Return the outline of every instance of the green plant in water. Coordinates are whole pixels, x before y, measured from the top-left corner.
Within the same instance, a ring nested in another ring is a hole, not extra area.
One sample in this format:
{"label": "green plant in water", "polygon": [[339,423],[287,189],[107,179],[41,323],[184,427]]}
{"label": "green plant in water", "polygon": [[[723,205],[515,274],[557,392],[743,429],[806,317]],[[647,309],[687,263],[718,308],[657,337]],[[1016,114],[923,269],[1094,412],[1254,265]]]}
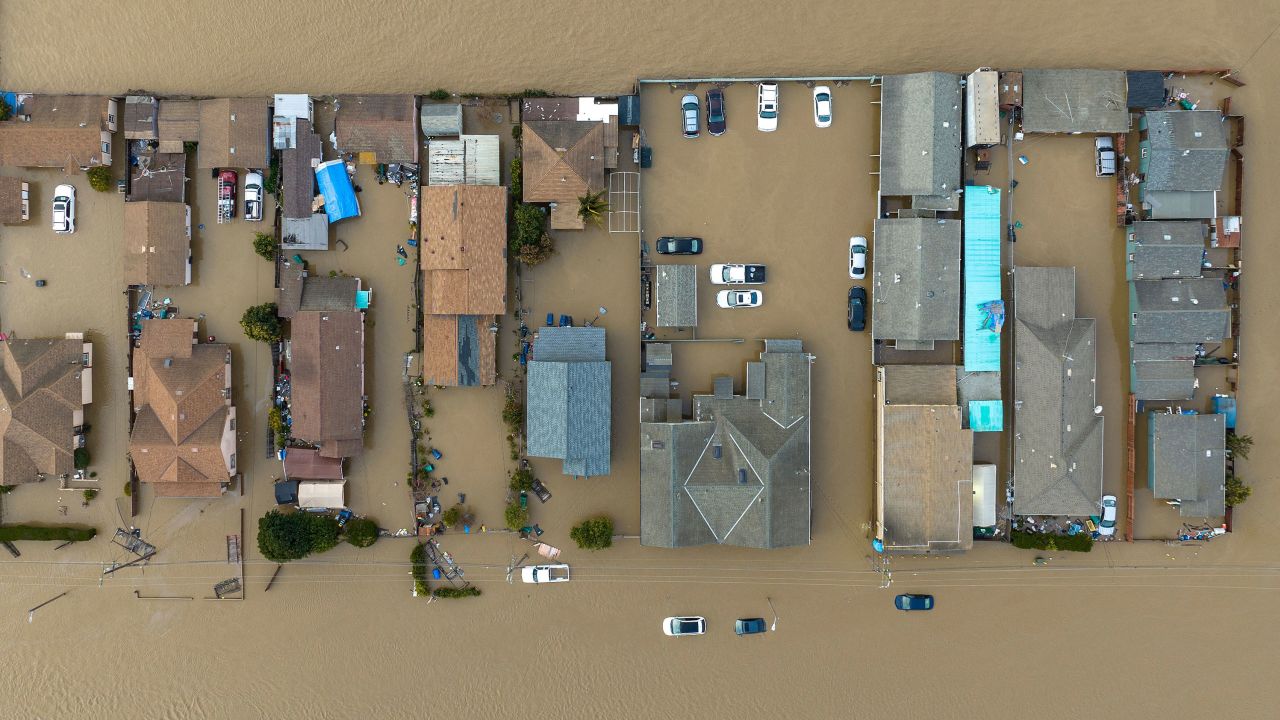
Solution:
{"label": "green plant in water", "polygon": [[578,197],[579,206],[577,214],[584,222],[594,224],[602,228],[604,215],[609,209],[609,205],[605,196],[607,191],[602,190],[595,193],[591,193]]}
{"label": "green plant in water", "polygon": [[1244,483],[1245,482],[1233,473],[1226,475],[1225,488],[1225,503],[1227,507],[1234,507],[1242,504],[1251,496],[1252,488]]}
{"label": "green plant in water", "polygon": [[255,253],[264,259],[273,262],[276,258],[277,250],[276,243],[273,236],[267,233],[261,232],[256,232],[253,241],[253,246]]}
{"label": "green plant in water", "polygon": [[98,165],[90,168],[86,173],[91,188],[96,191],[101,192],[105,192],[111,190],[111,176],[110,169],[106,166]]}
{"label": "green plant in water", "polygon": [[529,521],[529,513],[527,507],[522,507],[518,500],[512,502],[506,507],[504,515],[507,528],[513,531],[518,531],[527,526]]}
{"label": "green plant in water", "polygon": [[1228,433],[1226,436],[1226,448],[1234,457],[1243,460],[1247,460],[1253,444],[1253,438],[1248,435],[1242,435],[1234,433]]}

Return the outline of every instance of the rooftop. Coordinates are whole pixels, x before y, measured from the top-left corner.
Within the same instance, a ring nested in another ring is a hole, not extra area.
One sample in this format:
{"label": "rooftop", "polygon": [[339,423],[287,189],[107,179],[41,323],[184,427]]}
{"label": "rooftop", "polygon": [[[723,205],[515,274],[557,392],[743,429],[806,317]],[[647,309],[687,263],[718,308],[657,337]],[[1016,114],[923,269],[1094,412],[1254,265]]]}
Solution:
{"label": "rooftop", "polygon": [[281,150],[281,171],[283,195],[283,214],[286,219],[308,219],[314,214],[313,207],[316,190],[315,166],[322,160],[323,144],[321,138],[313,131],[311,123],[306,120],[298,119],[296,124],[295,147]]}
{"label": "rooftop", "polygon": [[583,229],[584,223],[577,215],[577,197],[604,190],[605,148],[605,132],[617,132],[616,126],[594,121],[558,120],[524,121],[522,138],[523,148],[523,197],[526,202],[552,202],[558,205],[552,216],[551,229]]}
{"label": "rooftop", "polygon": [[1153,412],[1148,415],[1149,451],[1149,484],[1156,499],[1180,500],[1179,512],[1182,517],[1218,518],[1225,515],[1225,483],[1226,471],[1225,416],[1214,414],[1189,415]]}
{"label": "rooftop", "polygon": [[33,338],[29,339],[0,341],[0,402],[3,406],[0,421],[0,484],[11,485],[35,481],[39,474],[61,475],[74,471],[73,451],[76,446],[74,427],[83,424],[84,385],[91,377],[82,360],[86,345],[82,339]]}
{"label": "rooftop", "polygon": [[175,203],[184,203],[187,180],[187,157],[185,153],[162,153],[157,151],[137,155],[137,164],[129,168],[130,180],[127,199],[129,202],[152,201]]}
{"label": "rooftop", "polygon": [[431,103],[423,100],[420,111],[420,119],[423,135],[429,138],[442,137],[452,137],[461,135],[463,128],[463,111],[460,103]]}
{"label": "rooftop", "polygon": [[363,448],[365,316],[359,311],[299,311],[291,321],[290,351],[292,436],[320,446],[320,454],[325,457],[343,457],[359,455]]}
{"label": "rooftop", "polygon": [[605,330],[597,327],[544,327],[539,330],[534,342],[533,355],[528,364],[527,405],[526,410],[528,455],[562,459],[564,474],[583,477],[609,475],[610,471],[611,445],[611,364],[605,359]]}
{"label": "rooftop", "polygon": [[277,291],[277,314],[282,318],[291,318],[301,311],[324,311],[335,312],[356,310],[357,294],[361,288],[361,279],[348,276],[310,276],[303,267],[294,264],[280,272],[281,287]]}
{"label": "rooftop", "polygon": [[121,125],[126,139],[153,140],[158,139],[158,102],[155,97],[131,95],[125,98],[124,110]]}
{"label": "rooftop", "polygon": [[961,124],[963,100],[961,76],[947,73],[927,72],[905,75],[890,75],[883,79],[881,102],[880,167],[880,193],[885,196],[946,195],[960,187],[960,168],[962,152]]}
{"label": "rooftop", "polygon": [[322,456],[317,449],[303,448],[288,448],[283,463],[285,476],[291,480],[340,480],[344,479],[343,470],[343,462],[341,458],[331,458]]}
{"label": "rooftop", "polygon": [[1130,230],[1127,261],[1127,275],[1129,280],[1187,277],[1200,277],[1206,246],[1207,226],[1202,222],[1145,221],[1134,223]]}
{"label": "rooftop", "polygon": [[30,210],[29,197],[24,197],[29,191],[29,186],[20,177],[0,176],[0,224],[16,224],[21,223],[29,219]]}
{"label": "rooftop", "polygon": [[656,309],[656,326],[661,327],[693,327],[697,325],[697,288],[698,266],[693,264],[664,264],[655,267],[654,294]]}
{"label": "rooftop", "polygon": [[335,121],[337,145],[342,153],[370,154],[370,158],[361,162],[392,163],[417,163],[419,142],[417,97],[410,95],[344,95],[337,98],[338,109]]}
{"label": "rooftop", "polygon": [[926,218],[883,218],[875,221],[871,314],[873,338],[904,341],[959,340],[961,221]]}
{"label": "rooftop", "polygon": [[180,203],[143,201],[125,203],[123,236],[125,243],[124,282],[129,285],[179,286],[189,284],[191,279],[190,212],[188,205]]}
{"label": "rooftop", "polygon": [[1207,192],[1221,190],[1229,152],[1225,120],[1217,110],[1190,111],[1180,110],[1165,110],[1145,112],[1149,147],[1149,158],[1144,180],[1146,190]]}
{"label": "rooftop", "polygon": [[1219,278],[1183,278],[1185,279],[1136,280],[1130,283],[1130,311],[1133,317],[1130,327],[1130,339],[1137,343],[1189,343],[1216,342],[1230,336],[1230,315],[1223,281]]}
{"label": "rooftop", "polygon": [[1132,343],[1130,350],[1131,373],[1130,380],[1131,390],[1138,400],[1188,400],[1193,397],[1196,385],[1194,364],[1196,349],[1196,343]]}
{"label": "rooftop", "polygon": [[1023,72],[1024,94],[1022,110],[1022,128],[1027,132],[1062,133],[1122,133],[1128,131],[1127,80],[1125,71],[1078,69],[1028,69]]}
{"label": "rooftop", "polygon": [[221,98],[199,101],[199,139],[197,167],[201,169],[228,167],[232,168],[265,169],[268,165],[268,150],[270,139],[270,122],[266,98]]}
{"label": "rooftop", "polygon": [[164,99],[159,103],[158,116],[159,151],[167,153],[183,153],[185,142],[198,142],[200,135],[200,102],[193,100],[180,100]]}
{"label": "rooftop", "polygon": [[428,147],[428,185],[499,185],[501,173],[500,144],[498,135],[463,135],[455,140],[432,139]]}

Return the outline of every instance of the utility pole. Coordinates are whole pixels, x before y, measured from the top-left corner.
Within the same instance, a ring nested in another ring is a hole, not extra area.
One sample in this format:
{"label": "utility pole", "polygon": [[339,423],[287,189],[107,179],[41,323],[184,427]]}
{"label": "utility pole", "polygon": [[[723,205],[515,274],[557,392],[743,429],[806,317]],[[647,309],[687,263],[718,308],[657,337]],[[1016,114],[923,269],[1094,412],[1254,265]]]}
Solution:
{"label": "utility pole", "polygon": [[41,608],[67,595],[70,591],[64,591],[58,595],[29,609],[28,619],[28,623],[33,623],[34,613]]}

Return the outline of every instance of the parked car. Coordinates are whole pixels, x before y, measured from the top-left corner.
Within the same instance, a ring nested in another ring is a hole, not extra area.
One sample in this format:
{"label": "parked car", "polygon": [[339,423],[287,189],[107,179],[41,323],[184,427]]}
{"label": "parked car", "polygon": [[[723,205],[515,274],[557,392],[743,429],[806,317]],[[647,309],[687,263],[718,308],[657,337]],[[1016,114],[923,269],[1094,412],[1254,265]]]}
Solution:
{"label": "parked car", "polygon": [[238,175],[234,170],[223,169],[218,173],[218,208],[219,222],[234,218],[236,214],[236,198]]}
{"label": "parked car", "polygon": [[723,90],[717,89],[708,90],[706,94],[707,114],[707,129],[710,135],[717,136],[723,135],[727,127]]}
{"label": "parked car", "polygon": [[867,255],[867,242],[865,237],[861,236],[856,236],[849,239],[849,277],[852,279],[861,279],[865,278]]}
{"label": "parked car", "polygon": [[683,96],[681,103],[683,119],[683,134],[685,138],[695,138],[699,136],[699,108],[700,104],[696,95],[691,94],[687,94]]}
{"label": "parked car", "polygon": [[1113,495],[1105,495],[1102,499],[1102,513],[1098,528],[1098,532],[1100,536],[1109,537],[1115,535],[1117,516],[1118,512],[1117,497]]}
{"label": "parked car", "polygon": [[710,269],[710,280],[712,284],[720,285],[731,284],[762,284],[766,282],[766,266],[758,264],[713,264]]}
{"label": "parked car", "polygon": [[778,84],[773,82],[764,82],[758,86],[758,130],[765,132],[772,132],[776,130],[778,125],[779,103],[779,95]]}
{"label": "parked car", "polygon": [[1114,147],[1113,137],[1109,136],[1100,136],[1095,139],[1096,159],[1096,176],[1101,177],[1113,177],[1117,171],[1117,156]]}
{"label": "parked car", "polygon": [[565,582],[570,581],[570,566],[562,563],[545,565],[528,566],[521,569],[521,578],[524,583],[537,584]]}
{"label": "parked car", "polygon": [[662,628],[665,635],[670,636],[699,635],[705,634],[706,623],[705,618],[696,616],[688,616],[686,617],[669,617],[663,620]]}
{"label": "parked car", "polygon": [[693,237],[681,237],[665,236],[658,239],[656,246],[658,254],[681,255],[694,255],[701,254],[703,247],[703,242],[701,238]]}
{"label": "parked car", "polygon": [[898,594],[895,599],[895,607],[900,610],[905,611],[923,611],[932,610],[934,606],[934,599],[932,595],[918,594]]}
{"label": "parked car", "polygon": [[828,86],[820,85],[813,88],[814,114],[815,123],[818,128],[826,128],[831,126],[832,122],[832,100],[831,91]]}
{"label": "parked car", "polygon": [[62,184],[55,187],[52,205],[52,230],[58,234],[74,234],[76,209],[75,204],[75,187],[68,184]]}
{"label": "parked car", "polygon": [[848,328],[852,331],[861,331],[865,330],[866,318],[866,306],[867,298],[865,289],[859,286],[855,286],[850,288],[848,296]]}
{"label": "parked car", "polygon": [[763,299],[762,293],[757,290],[722,290],[717,295],[717,305],[721,308],[729,309],[758,307],[762,305]]}
{"label": "parked car", "polygon": [[249,171],[245,178],[244,205],[244,218],[249,221],[261,221],[263,217],[263,175],[257,171]]}
{"label": "parked car", "polygon": [[747,635],[765,633],[767,627],[763,618],[750,618],[748,619],[738,619],[735,623],[735,633],[738,635]]}

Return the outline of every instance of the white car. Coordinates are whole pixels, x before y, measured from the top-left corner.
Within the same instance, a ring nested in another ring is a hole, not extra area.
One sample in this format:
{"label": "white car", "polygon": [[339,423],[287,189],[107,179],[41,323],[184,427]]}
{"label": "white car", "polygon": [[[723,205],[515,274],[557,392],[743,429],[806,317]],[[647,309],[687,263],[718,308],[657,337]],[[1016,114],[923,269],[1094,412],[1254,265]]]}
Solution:
{"label": "white car", "polygon": [[1113,177],[1117,171],[1117,157],[1112,136],[1100,136],[1095,139],[1096,161],[1096,177]]}
{"label": "white car", "polygon": [[867,242],[865,237],[860,236],[850,237],[849,246],[849,277],[852,279],[863,279],[865,276],[867,261]]}
{"label": "white car", "polygon": [[570,569],[568,564],[557,564],[530,566],[521,568],[521,578],[524,583],[535,584],[566,582],[570,580]]}
{"label": "white car", "polygon": [[699,114],[700,102],[698,96],[691,94],[685,94],[681,100],[683,127],[683,136],[686,138],[698,138],[700,127]]}
{"label": "white car", "polygon": [[710,280],[712,284],[720,285],[737,284],[763,284],[766,280],[766,266],[758,264],[713,264],[710,269]]}
{"label": "white car", "polygon": [[75,232],[75,219],[76,211],[75,188],[68,184],[62,184],[55,187],[52,205],[52,230],[58,234],[70,234]]}
{"label": "white car", "polygon": [[263,217],[263,175],[257,171],[251,171],[246,174],[244,196],[244,219],[248,221],[261,221]]}
{"label": "white car", "polygon": [[1113,536],[1116,530],[1117,512],[1117,496],[1107,495],[1102,498],[1102,513],[1098,528],[1098,532],[1100,536],[1107,537]]}
{"label": "white car", "polygon": [[683,617],[671,617],[665,618],[662,624],[662,628],[665,635],[670,636],[699,635],[705,634],[706,626],[705,618],[697,616],[687,616]]}
{"label": "white car", "polygon": [[765,132],[772,132],[776,130],[778,125],[779,101],[779,93],[778,84],[773,82],[764,82],[758,86],[758,130]]}
{"label": "white car", "polygon": [[832,122],[832,99],[830,87],[823,85],[813,87],[814,116],[815,123],[818,128],[827,128],[831,126]]}
{"label": "white car", "polygon": [[717,295],[717,305],[721,308],[729,309],[758,307],[762,305],[763,297],[762,292],[755,290],[722,290]]}

